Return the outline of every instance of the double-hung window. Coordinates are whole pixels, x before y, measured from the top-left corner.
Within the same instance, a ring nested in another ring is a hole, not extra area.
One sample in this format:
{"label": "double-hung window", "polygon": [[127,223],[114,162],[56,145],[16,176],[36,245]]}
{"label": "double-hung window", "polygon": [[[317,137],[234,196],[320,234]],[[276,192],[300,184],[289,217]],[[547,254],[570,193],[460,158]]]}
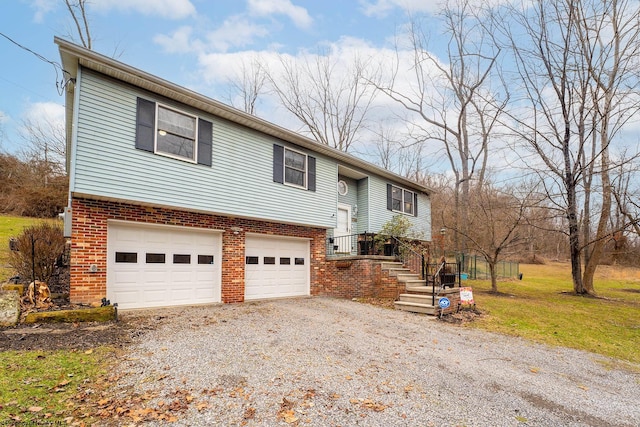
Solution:
{"label": "double-hung window", "polygon": [[162,105],[158,104],[157,109],[157,123],[156,146],[155,151],[159,153],[195,162],[196,158],[197,117],[186,114],[166,107]]}
{"label": "double-hung window", "polygon": [[389,184],[387,186],[387,209],[397,212],[415,216],[417,216],[417,196],[415,192],[396,186]]}
{"label": "double-hung window", "polygon": [[273,144],[273,181],[278,183],[311,191],[316,191],[316,158],[301,151],[296,150],[277,144]]}
{"label": "double-hung window", "polygon": [[284,179],[285,183],[288,184],[306,188],[307,158],[305,154],[286,148],[284,150],[284,160],[285,158],[284,167],[285,168]]}
{"label": "double-hung window", "polygon": [[142,98],[137,98],[137,107],[136,136],[135,146],[137,149],[194,163],[210,166],[212,165],[212,122],[203,119],[193,114]]}

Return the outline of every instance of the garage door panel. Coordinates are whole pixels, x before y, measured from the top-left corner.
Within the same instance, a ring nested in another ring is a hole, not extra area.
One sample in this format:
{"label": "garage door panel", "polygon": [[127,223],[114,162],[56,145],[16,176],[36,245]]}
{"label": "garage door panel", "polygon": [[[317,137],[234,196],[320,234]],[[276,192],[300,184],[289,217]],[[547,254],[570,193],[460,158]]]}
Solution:
{"label": "garage door panel", "polygon": [[131,290],[129,291],[119,291],[112,297],[116,301],[111,301],[113,302],[117,301],[119,305],[124,305],[134,303],[140,298],[139,292],[136,290]]}
{"label": "garage door panel", "polygon": [[[215,261],[221,258],[221,234],[205,230],[186,227],[148,226],[131,223],[115,223],[108,226],[108,253],[107,290],[108,298],[122,308],[134,308],[219,302],[221,274],[218,264],[198,264],[198,255],[213,256]],[[115,262],[115,252],[137,253],[137,262]],[[146,263],[147,254],[163,254],[165,263]],[[174,254],[180,256],[174,259]]]}
{"label": "garage door panel", "polygon": [[147,290],[141,293],[143,297],[143,301],[147,303],[156,304],[160,304],[164,302],[168,299],[168,292],[162,288],[157,290]]}
{"label": "garage door panel", "polygon": [[[246,257],[258,257],[258,264],[251,264],[245,263],[245,300],[255,299],[309,295],[309,241],[305,239],[282,238],[275,236],[247,236],[246,245]],[[301,258],[305,265],[295,265],[295,258]],[[275,259],[275,263],[266,262]],[[288,264],[284,262],[288,260]]]}

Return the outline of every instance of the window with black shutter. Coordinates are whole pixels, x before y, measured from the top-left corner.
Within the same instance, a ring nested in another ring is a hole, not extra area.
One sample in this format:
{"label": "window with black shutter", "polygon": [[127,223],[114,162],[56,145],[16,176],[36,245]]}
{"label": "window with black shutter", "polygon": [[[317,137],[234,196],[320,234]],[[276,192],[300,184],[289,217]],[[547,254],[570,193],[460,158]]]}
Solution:
{"label": "window with black shutter", "polygon": [[209,166],[212,164],[212,123],[196,116],[174,108],[141,98],[137,98],[137,107],[136,136],[135,148],[169,157]]}
{"label": "window with black shutter", "polygon": [[287,185],[306,189],[310,191],[316,191],[316,158],[305,154],[303,152],[295,150],[277,144],[273,144],[273,181]]}

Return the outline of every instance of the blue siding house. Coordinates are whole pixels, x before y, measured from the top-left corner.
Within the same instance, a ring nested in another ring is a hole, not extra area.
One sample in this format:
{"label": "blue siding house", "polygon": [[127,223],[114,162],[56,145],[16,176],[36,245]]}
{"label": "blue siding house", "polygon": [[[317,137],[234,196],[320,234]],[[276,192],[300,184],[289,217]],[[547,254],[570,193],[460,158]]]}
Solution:
{"label": "blue siding house", "polygon": [[[219,302],[239,302],[252,299],[316,295],[326,277],[327,238],[376,232],[397,214],[410,220],[414,231],[430,241],[430,189],[364,161],[185,88],[56,37],[64,69],[71,74],[66,89],[67,168],[70,182],[70,196],[65,218],[71,244],[71,301],[94,304],[105,297],[122,308],[131,308]],[[337,249],[357,255],[357,246]]]}

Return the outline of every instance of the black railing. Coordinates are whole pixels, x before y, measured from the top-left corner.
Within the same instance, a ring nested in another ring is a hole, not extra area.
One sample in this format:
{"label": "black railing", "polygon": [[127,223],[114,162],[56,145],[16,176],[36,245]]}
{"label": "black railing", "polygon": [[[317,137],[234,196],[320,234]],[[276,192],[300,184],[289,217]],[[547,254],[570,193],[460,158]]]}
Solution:
{"label": "black railing", "polygon": [[409,244],[395,237],[387,238],[392,242],[393,254],[397,258],[403,263],[405,267],[410,269],[414,274],[419,274],[421,279],[426,279],[426,258],[424,254],[417,251]]}
{"label": "black railing", "polygon": [[432,305],[435,305],[435,299],[446,288],[460,287],[461,279],[461,263],[449,263],[445,261],[435,264],[428,263],[428,256],[416,241],[408,241],[390,236],[383,236],[369,233],[329,237],[326,240],[327,256],[372,255],[379,255],[392,256],[401,262],[415,274],[419,274],[425,285],[432,287]]}
{"label": "black railing", "polygon": [[326,252],[327,256],[339,256],[358,255],[357,247],[358,249],[358,239],[359,235],[346,235],[344,236],[340,236],[330,237],[326,239]]}
{"label": "black railing", "polygon": [[456,286],[460,287],[461,280],[460,273],[461,272],[460,263],[447,263],[445,260],[437,264],[429,264],[426,266],[427,276],[427,285],[431,282],[432,290],[432,305],[435,306],[435,302],[436,296],[440,294],[445,289],[448,287],[452,288]]}

